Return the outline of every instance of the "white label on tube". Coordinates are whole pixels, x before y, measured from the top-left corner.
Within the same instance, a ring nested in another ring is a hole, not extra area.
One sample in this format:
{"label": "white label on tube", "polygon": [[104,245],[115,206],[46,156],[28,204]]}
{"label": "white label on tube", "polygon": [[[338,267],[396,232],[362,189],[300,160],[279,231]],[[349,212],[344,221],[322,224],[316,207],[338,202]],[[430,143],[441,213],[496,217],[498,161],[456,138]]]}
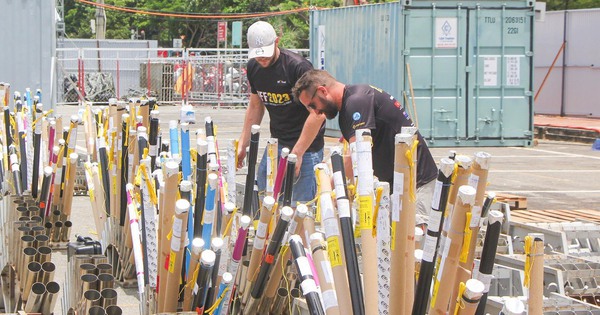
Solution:
{"label": "white label on tube", "polygon": [[440,225],[442,217],[442,215],[441,211],[430,211],[430,214],[428,226],[428,230],[435,232],[439,232]]}
{"label": "white label on tube", "polygon": [[481,206],[473,206],[472,209],[472,215],[470,223],[470,227],[473,228],[478,227],[480,224],[481,214],[482,210]]}
{"label": "white label on tube", "polygon": [[265,239],[255,238],[253,246],[254,249],[261,250],[264,248],[265,243]]}
{"label": "white label on tube", "polygon": [[436,181],[434,191],[432,197],[432,206],[430,206],[434,209],[439,210],[440,201],[443,184],[441,181],[437,180]]}
{"label": "white label on tube", "polygon": [[302,281],[300,285],[302,290],[303,295],[306,295],[310,293],[317,292],[318,294],[318,290],[315,281],[312,279],[307,279],[303,281]]}
{"label": "white label on tube", "polygon": [[447,238],[444,245],[445,245],[441,255],[442,257],[441,262],[438,269],[438,273],[437,277],[438,281],[441,281],[441,278],[444,271],[444,266],[446,258],[447,258],[450,247],[450,245],[452,241],[451,239]]}
{"label": "white label on tube", "polygon": [[322,292],[324,308],[326,310],[333,307],[337,307],[338,303],[336,294],[334,290],[328,290]]}
{"label": "white label on tube", "polygon": [[257,226],[256,235],[257,236],[264,239],[266,237],[266,233],[268,228],[268,224],[267,223],[259,222]]}
{"label": "white label on tube", "polygon": [[345,196],[345,188],[343,184],[342,172],[340,171],[333,173],[334,190],[337,199],[338,198]]}
{"label": "white label on tube", "polygon": [[212,211],[206,211],[204,212],[203,223],[206,224],[213,224],[214,218],[214,210],[210,210]]}
{"label": "white label on tube", "polygon": [[475,175],[476,174],[471,174],[469,178],[468,179],[468,185],[476,189],[477,189],[479,181],[479,176]]}
{"label": "white label on tube", "polygon": [[174,251],[179,251],[180,249],[180,239],[182,228],[182,220],[176,217],[175,217],[173,221],[173,227],[171,239],[171,249]]}
{"label": "white label on tube", "polygon": [[337,221],[333,218],[325,219],[325,217],[323,217],[323,222],[325,234],[327,238],[334,237],[332,236],[337,236],[340,234],[338,225]]}
{"label": "white label on tube", "polygon": [[328,261],[321,261],[321,266],[323,270],[324,276],[325,277],[324,281],[328,283],[333,283],[333,279],[331,267]]}
{"label": "white label on tube", "polygon": [[435,254],[437,242],[438,237],[434,237],[427,235],[425,239],[424,245],[423,248],[423,255],[422,260],[425,261],[429,262],[433,262],[433,258]]}
{"label": "white label on tube", "polygon": [[307,258],[308,257],[299,257],[296,261],[300,272],[300,276],[312,275],[312,270],[311,272],[310,264]]}

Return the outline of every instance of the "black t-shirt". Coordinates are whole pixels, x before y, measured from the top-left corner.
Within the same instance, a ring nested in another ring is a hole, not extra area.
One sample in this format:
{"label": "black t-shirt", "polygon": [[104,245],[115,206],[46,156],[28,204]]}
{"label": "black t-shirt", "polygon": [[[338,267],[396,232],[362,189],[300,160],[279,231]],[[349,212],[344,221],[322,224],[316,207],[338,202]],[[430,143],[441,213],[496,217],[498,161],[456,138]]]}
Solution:
{"label": "black t-shirt", "polygon": [[[339,113],[339,123],[343,136],[347,140],[354,136],[357,129],[370,129],[373,142],[373,165],[374,173],[381,181],[385,181],[393,185],[395,143],[395,134],[400,133],[403,126],[413,126],[412,122],[401,105],[394,97],[382,90],[368,85],[346,85],[343,97],[341,109]],[[417,188],[436,178],[438,170],[434,160],[422,136],[418,132],[417,165]]]}
{"label": "black t-shirt", "polygon": [[[252,58],[248,63],[248,78],[251,88],[251,92],[258,95],[269,113],[270,119],[270,132],[272,137],[277,138],[280,144],[291,149],[296,144],[309,113],[305,107],[294,99],[291,91],[297,80],[306,72],[314,68],[312,64],[302,56],[285,49],[280,49],[280,54],[275,63],[267,68],[263,68]],[[323,136],[325,128],[322,128],[307,150],[311,152],[317,151],[323,148],[324,142]]]}

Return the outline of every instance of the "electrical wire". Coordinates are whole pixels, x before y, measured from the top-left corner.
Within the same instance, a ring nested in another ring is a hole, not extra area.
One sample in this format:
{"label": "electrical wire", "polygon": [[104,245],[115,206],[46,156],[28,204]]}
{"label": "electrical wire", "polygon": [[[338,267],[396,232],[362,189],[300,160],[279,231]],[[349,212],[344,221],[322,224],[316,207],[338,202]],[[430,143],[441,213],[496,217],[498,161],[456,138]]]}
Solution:
{"label": "electrical wire", "polygon": [[77,2],[106,9],[131,13],[154,16],[171,17],[194,19],[247,19],[251,18],[275,16],[299,13],[319,8],[315,7],[308,7],[276,12],[265,12],[249,13],[229,14],[225,15],[209,13],[198,14],[180,13],[174,13],[136,9],[137,8],[130,8],[98,3],[88,0],[76,0]]}

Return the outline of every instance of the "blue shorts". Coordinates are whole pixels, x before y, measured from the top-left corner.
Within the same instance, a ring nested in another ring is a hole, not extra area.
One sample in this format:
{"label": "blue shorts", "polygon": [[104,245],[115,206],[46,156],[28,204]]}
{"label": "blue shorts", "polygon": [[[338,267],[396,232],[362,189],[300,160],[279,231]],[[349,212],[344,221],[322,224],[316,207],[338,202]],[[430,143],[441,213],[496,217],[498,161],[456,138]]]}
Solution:
{"label": "blue shorts", "polygon": [[[322,162],[323,156],[323,148],[315,152],[305,152],[302,159],[302,164],[299,176],[295,181],[292,193],[292,200],[291,204],[294,208],[298,202],[304,203],[314,199],[317,191],[317,187],[315,177],[314,166]],[[257,177],[257,181],[259,192],[264,192],[266,185],[267,154],[266,148],[258,168]],[[278,145],[278,154],[277,162],[278,164],[280,154],[283,147],[284,146]]]}

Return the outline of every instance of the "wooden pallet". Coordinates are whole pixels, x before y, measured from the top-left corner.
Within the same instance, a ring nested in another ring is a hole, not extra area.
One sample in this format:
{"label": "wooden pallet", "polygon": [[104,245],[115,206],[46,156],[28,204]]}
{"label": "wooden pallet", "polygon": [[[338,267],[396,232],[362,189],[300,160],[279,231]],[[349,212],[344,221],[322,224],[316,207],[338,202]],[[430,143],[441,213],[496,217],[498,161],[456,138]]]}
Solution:
{"label": "wooden pallet", "polygon": [[523,196],[519,196],[510,194],[503,193],[499,193],[497,194],[496,195],[496,201],[500,202],[507,203],[510,205],[510,209],[513,210],[523,210],[527,209],[527,198]]}
{"label": "wooden pallet", "polygon": [[522,223],[552,223],[565,222],[586,221],[600,224],[600,211],[588,209],[583,209],[579,210],[529,210],[525,211],[521,210],[511,211],[510,213],[512,221]]}

